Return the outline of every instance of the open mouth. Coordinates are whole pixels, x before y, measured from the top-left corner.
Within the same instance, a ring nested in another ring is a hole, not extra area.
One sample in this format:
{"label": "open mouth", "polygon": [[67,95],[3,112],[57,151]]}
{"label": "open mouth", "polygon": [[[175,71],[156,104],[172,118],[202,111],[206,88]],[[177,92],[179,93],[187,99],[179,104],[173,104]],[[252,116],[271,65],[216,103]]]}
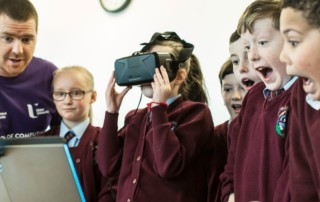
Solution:
{"label": "open mouth", "polygon": [[241,81],[243,86],[247,89],[249,89],[256,83],[254,81],[247,78],[243,78],[245,79],[241,79],[243,80]]}
{"label": "open mouth", "polygon": [[239,113],[241,109],[241,104],[232,104],[231,106],[234,110],[234,111]]}
{"label": "open mouth", "polygon": [[264,80],[268,80],[271,76],[273,71],[271,68],[267,67],[259,67],[255,69],[263,76]]}

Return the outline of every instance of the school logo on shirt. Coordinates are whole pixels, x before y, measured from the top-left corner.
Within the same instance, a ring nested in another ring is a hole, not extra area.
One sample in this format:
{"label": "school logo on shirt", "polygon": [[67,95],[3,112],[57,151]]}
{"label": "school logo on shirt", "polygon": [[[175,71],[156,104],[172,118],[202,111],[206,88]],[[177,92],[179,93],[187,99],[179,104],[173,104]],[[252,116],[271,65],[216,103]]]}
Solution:
{"label": "school logo on shirt", "polygon": [[286,106],[280,108],[278,114],[278,119],[276,125],[276,130],[278,135],[284,138],[286,134],[287,121],[289,108],[286,104]]}
{"label": "school logo on shirt", "polygon": [[31,104],[27,104],[27,106],[29,117],[34,119],[38,117],[39,115],[48,114],[50,113],[49,110],[47,110],[44,108],[39,107],[39,104],[38,103],[34,103],[33,105]]}

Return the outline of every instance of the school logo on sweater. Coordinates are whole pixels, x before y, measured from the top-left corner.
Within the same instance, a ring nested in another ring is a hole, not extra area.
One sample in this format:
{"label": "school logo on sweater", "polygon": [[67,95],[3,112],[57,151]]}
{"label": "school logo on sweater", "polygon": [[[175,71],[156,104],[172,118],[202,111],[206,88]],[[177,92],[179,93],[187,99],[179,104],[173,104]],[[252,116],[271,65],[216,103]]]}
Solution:
{"label": "school logo on sweater", "polygon": [[31,104],[27,104],[27,106],[29,117],[34,119],[38,117],[39,115],[48,114],[50,113],[49,110],[44,109],[46,108],[41,107],[40,108],[38,103],[34,103],[33,105]]}
{"label": "school logo on sweater", "polygon": [[287,122],[288,115],[289,111],[289,107],[287,105],[285,106],[280,108],[278,113],[278,117],[276,125],[276,130],[278,135],[284,138],[286,134]]}

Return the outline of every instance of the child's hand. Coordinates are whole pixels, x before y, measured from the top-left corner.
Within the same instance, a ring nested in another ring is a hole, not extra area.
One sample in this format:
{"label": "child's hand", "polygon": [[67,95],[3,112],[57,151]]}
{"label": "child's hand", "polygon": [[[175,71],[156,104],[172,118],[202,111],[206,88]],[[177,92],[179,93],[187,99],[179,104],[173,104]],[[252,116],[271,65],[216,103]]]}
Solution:
{"label": "child's hand", "polygon": [[116,92],[115,85],[115,78],[114,71],[113,71],[108,83],[107,90],[106,88],[105,96],[107,107],[107,111],[110,113],[118,113],[123,99],[125,95],[131,88],[131,86],[129,86],[122,90],[120,93]]}
{"label": "child's hand", "polygon": [[228,201],[229,202],[235,202],[234,193],[230,194]]}
{"label": "child's hand", "polygon": [[[157,68],[155,69],[154,82],[151,83],[153,90],[153,99],[151,99],[155,102],[164,102],[170,97],[171,91],[171,87],[168,75],[166,70],[162,65],[159,72],[159,68]],[[160,72],[161,70],[161,74]]]}

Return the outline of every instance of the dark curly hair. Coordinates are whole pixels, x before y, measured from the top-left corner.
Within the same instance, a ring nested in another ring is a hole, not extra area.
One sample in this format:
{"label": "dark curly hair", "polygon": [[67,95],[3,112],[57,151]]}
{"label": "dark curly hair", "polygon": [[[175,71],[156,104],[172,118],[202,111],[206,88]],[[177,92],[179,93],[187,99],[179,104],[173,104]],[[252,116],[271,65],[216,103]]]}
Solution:
{"label": "dark curly hair", "polygon": [[289,7],[297,10],[302,11],[303,15],[309,23],[311,25],[316,27],[320,27],[320,1],[318,0],[283,0],[281,5],[282,9],[285,8]]}

